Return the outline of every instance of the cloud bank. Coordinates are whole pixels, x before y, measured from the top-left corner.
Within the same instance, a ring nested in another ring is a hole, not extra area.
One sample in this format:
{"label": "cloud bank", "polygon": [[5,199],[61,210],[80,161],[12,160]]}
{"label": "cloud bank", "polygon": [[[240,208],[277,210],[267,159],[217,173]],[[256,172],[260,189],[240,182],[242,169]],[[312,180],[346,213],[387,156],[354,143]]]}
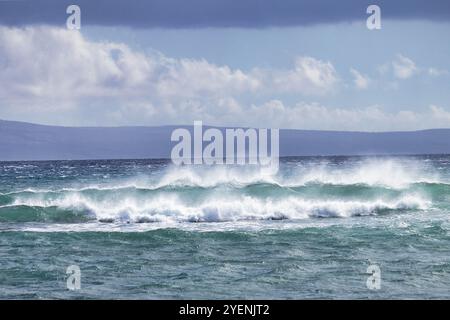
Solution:
{"label": "cloud bank", "polygon": [[61,111],[92,106],[107,112],[115,113],[124,108],[144,109],[150,114],[180,115],[199,102],[214,104],[228,98],[247,94],[262,95],[281,93],[291,93],[307,95],[320,95],[333,89],[338,84],[338,75],[330,62],[305,56],[297,57],[292,69],[282,70],[271,70],[256,68],[244,71],[226,66],[219,66],[203,60],[169,58],[160,53],[146,54],[131,49],[123,43],[89,41],[79,32],[65,29],[41,26],[37,27],[16,28],[0,27],[0,97],[3,102],[3,110],[9,108],[12,113],[22,113]]}
{"label": "cloud bank", "polygon": [[[0,30],[0,118],[68,125],[139,125],[190,124],[195,120],[203,120],[205,124],[218,125],[341,130],[404,130],[450,126],[450,114],[438,106],[429,106],[422,112],[403,111],[394,113],[385,110],[380,106],[363,106],[359,108],[339,107],[327,107],[318,103],[305,101],[324,96],[331,96],[340,88],[342,81],[333,63],[308,56],[297,56],[290,69],[275,69],[253,68],[249,70],[242,70],[225,65],[215,65],[203,59],[175,59],[160,53],[145,53],[134,50],[122,43],[90,41],[79,32],[48,26],[38,26],[19,28],[2,26]],[[391,66],[396,76],[407,78],[414,62],[403,56],[398,56]],[[366,89],[372,80],[352,67],[351,71],[356,89]],[[287,95],[294,95],[299,102],[288,103],[277,97]]]}

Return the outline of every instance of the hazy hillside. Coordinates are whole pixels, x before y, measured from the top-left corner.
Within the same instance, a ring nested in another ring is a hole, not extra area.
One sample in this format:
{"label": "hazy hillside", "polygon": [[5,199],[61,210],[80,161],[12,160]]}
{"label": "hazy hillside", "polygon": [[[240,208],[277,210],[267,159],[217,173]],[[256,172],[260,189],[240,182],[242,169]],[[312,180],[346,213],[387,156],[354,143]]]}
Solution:
{"label": "hazy hillside", "polygon": [[[38,160],[61,159],[111,159],[134,158],[169,158],[172,145],[170,141],[170,134],[175,127],[171,126],[151,127],[63,127],[38,125],[27,123],[0,120],[0,160]],[[331,155],[401,154],[425,154],[450,153],[450,129],[436,129],[423,131],[405,132],[386,132],[382,133],[292,130],[280,130],[280,156]]]}

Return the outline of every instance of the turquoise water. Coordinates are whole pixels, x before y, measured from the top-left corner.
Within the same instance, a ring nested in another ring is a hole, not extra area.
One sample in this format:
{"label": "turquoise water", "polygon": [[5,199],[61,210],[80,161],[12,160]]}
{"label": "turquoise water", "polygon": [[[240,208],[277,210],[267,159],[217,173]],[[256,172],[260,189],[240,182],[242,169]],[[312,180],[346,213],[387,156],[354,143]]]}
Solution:
{"label": "turquoise water", "polygon": [[[0,162],[0,298],[14,299],[21,298],[128,298],[132,299],[247,298],[269,299],[328,298],[450,298],[450,156],[422,156],[416,157],[332,157],[282,159],[279,174],[273,175],[252,167],[173,167],[169,161],[154,160],[57,161],[51,162]],[[81,271],[81,290],[70,291],[66,285],[66,267],[77,264]],[[381,288],[371,291],[366,284],[369,265],[378,265],[381,271]]]}

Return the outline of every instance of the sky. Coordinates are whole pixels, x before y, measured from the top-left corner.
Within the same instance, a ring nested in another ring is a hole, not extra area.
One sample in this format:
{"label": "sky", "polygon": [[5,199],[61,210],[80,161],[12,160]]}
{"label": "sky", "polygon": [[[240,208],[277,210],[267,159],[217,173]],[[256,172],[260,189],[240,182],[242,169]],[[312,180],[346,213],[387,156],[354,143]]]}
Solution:
{"label": "sky", "polygon": [[[450,1],[375,1],[353,0],[344,1],[256,0],[189,0],[111,1],[0,0],[0,119],[69,126],[176,125],[192,124],[196,119],[210,125],[332,130],[383,131],[413,130],[433,128],[450,128]],[[66,26],[66,7],[75,3],[81,8],[81,29],[69,30]],[[369,30],[365,22],[370,15],[365,11],[370,4],[377,4],[381,10],[381,30]]]}

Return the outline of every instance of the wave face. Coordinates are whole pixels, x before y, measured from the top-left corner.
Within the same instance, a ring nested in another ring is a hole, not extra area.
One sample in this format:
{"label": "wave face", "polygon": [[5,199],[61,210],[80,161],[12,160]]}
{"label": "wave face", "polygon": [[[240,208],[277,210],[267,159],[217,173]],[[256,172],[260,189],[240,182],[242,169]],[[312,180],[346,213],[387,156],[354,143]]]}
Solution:
{"label": "wave face", "polygon": [[224,166],[206,167],[174,167],[167,161],[146,160],[138,161],[79,161],[4,163],[0,165],[0,222],[13,223],[33,222],[54,223],[76,223],[97,222],[101,223],[204,222],[229,222],[271,220],[289,220],[293,221],[318,218],[346,218],[359,216],[384,215],[408,212],[424,212],[435,208],[444,209],[450,191],[448,159],[444,157],[400,158],[361,158],[329,157],[325,158],[288,158],[281,161],[280,170],[275,176],[255,167],[228,167]]}

